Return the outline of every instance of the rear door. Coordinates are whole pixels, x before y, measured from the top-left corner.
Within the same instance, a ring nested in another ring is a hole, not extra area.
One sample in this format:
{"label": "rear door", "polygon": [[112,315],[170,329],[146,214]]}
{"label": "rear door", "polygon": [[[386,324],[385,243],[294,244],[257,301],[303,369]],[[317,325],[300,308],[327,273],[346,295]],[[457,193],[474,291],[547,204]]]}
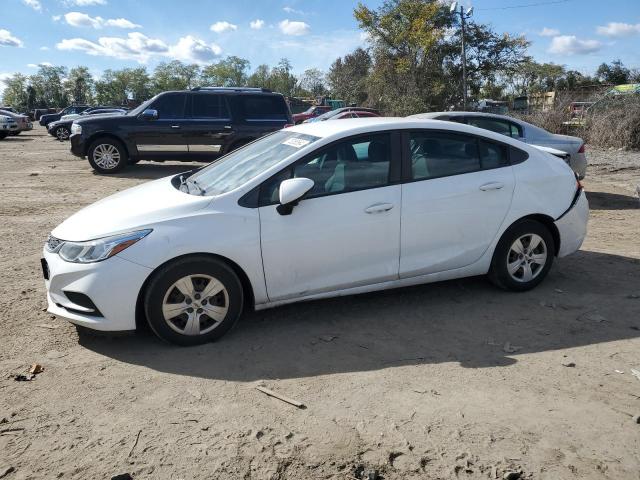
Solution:
{"label": "rear door", "polygon": [[292,123],[292,121],[289,109],[284,99],[281,95],[268,94],[248,94],[244,93],[233,97],[233,101],[237,112],[238,124],[238,130],[236,136],[238,141],[249,141],[260,137],[273,131],[282,129],[286,125]]}
{"label": "rear door", "polygon": [[400,268],[400,277],[405,278],[465,267],[479,260],[494,239],[510,207],[515,183],[514,176],[508,158],[508,148],[502,144],[466,134],[437,130],[418,130],[405,133],[403,173],[408,178],[402,189],[401,249]]}
{"label": "rear door", "polygon": [[190,97],[189,116],[185,123],[184,129],[187,140],[190,157],[206,159],[211,160],[220,154],[235,132],[233,127],[232,118],[226,95],[210,92],[202,91],[192,93]]}
{"label": "rear door", "polygon": [[158,112],[158,118],[153,120],[146,120],[139,117],[129,133],[131,140],[136,146],[140,158],[159,159],[169,159],[183,156],[189,151],[184,131],[185,119],[185,106],[187,98],[186,93],[172,92],[161,96],[148,108]]}

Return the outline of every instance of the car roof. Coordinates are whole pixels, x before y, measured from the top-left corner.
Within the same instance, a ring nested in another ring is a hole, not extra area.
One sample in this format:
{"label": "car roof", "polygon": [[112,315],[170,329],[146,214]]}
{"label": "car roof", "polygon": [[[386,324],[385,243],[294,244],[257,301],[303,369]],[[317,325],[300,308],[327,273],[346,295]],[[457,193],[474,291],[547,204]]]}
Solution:
{"label": "car roof", "polygon": [[286,131],[301,133],[323,138],[330,137],[340,138],[357,134],[396,129],[423,129],[446,130],[480,136],[516,146],[521,149],[528,149],[527,145],[519,141],[491,131],[455,122],[412,117],[370,117],[366,118],[345,119],[338,121],[331,121],[304,123],[290,127]]}

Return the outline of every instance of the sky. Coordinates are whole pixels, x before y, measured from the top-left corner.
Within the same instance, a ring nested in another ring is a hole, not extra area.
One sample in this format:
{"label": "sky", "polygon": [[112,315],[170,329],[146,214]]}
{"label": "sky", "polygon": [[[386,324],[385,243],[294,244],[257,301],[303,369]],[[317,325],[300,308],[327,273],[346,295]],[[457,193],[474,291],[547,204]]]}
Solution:
{"label": "sky", "polygon": [[[345,0],[71,0],[3,0],[0,15],[0,79],[16,72],[27,74],[35,73],[39,64],[74,66],[87,65],[94,76],[99,76],[103,70],[144,65],[151,71],[159,62],[175,59],[202,64],[214,62],[230,54],[248,59],[253,67],[263,63],[274,65],[284,56],[290,60],[296,73],[315,67],[326,71],[334,59],[366,44],[366,38],[359,29],[352,13],[358,1]],[[525,36],[532,43],[529,52],[537,61],[558,63],[585,73],[593,73],[600,63],[620,59],[629,67],[640,68],[640,0],[462,0],[463,5],[474,7],[473,16],[476,22],[491,24],[495,31]],[[379,6],[383,0],[362,0],[370,9]]]}

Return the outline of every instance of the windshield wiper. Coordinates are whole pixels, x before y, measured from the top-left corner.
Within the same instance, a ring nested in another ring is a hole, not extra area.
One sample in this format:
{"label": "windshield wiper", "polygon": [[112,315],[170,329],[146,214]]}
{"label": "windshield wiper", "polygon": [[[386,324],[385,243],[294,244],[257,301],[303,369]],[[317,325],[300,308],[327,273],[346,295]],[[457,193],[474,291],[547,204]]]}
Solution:
{"label": "windshield wiper", "polygon": [[200,195],[203,196],[205,195],[206,191],[206,190],[199,185],[196,180],[193,180],[188,178],[185,180],[185,184],[188,186],[192,185],[198,189]]}

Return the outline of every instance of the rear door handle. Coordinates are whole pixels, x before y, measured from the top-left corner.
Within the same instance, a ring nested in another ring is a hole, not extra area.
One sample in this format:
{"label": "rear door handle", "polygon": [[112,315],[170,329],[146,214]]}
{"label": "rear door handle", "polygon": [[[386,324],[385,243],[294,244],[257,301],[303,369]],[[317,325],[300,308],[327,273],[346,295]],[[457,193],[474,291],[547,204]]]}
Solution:
{"label": "rear door handle", "polygon": [[174,129],[179,129],[181,128],[180,125],[171,125],[171,128]]}
{"label": "rear door handle", "polygon": [[502,189],[505,185],[501,182],[490,182],[479,187],[481,191],[485,191],[496,190]]}
{"label": "rear door handle", "polygon": [[380,204],[375,204],[368,207],[364,210],[366,213],[371,214],[380,213],[385,212],[391,210],[394,206],[393,204],[387,203],[378,203]]}

